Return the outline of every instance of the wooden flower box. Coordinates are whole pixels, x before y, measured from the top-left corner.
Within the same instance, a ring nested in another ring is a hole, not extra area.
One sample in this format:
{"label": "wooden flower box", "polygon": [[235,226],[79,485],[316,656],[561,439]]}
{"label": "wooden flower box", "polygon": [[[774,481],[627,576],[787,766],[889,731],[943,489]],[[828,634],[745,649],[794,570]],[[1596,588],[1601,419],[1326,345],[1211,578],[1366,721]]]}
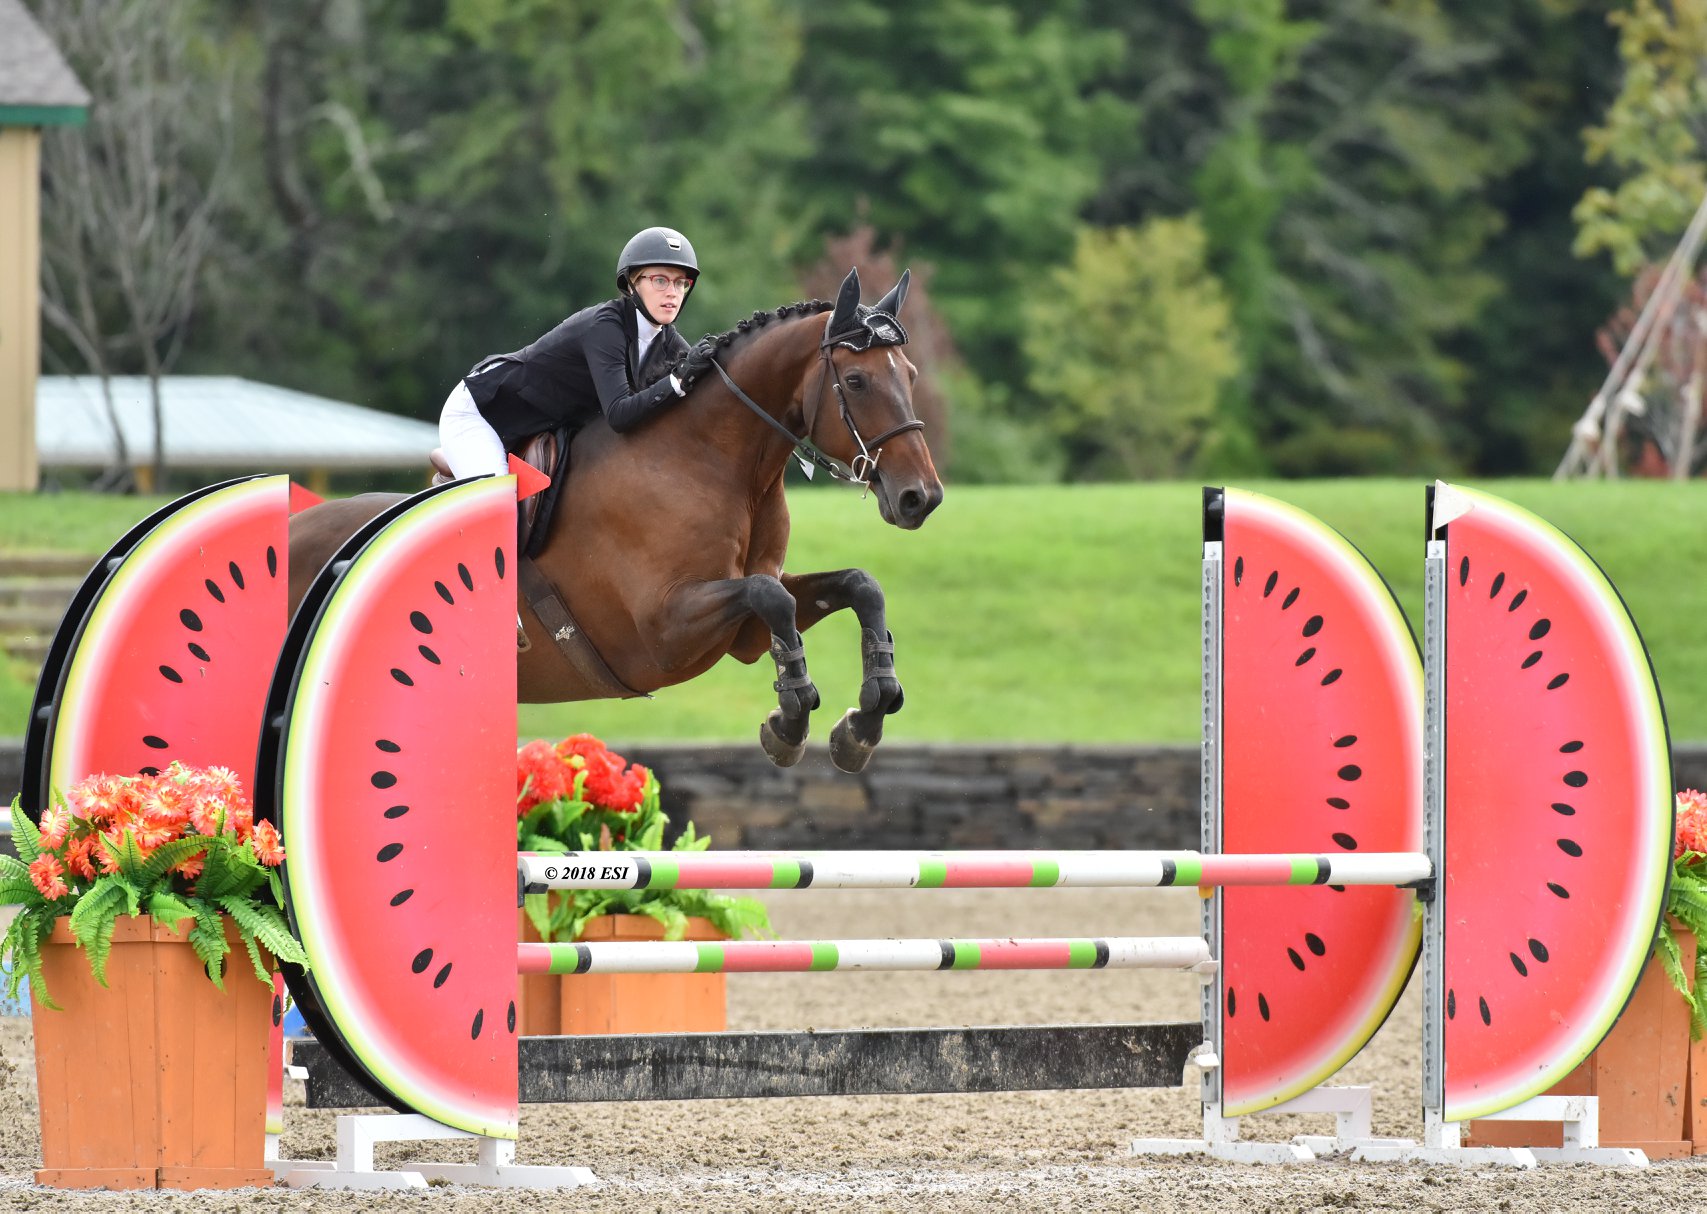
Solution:
{"label": "wooden flower box", "polygon": [[[700,974],[523,975],[518,1003],[518,1030],[523,1035],[533,1036],[691,1032],[720,1032],[726,1028],[726,993],[725,974]],[[597,917],[587,922],[581,942],[663,940],[663,925],[649,916],[623,914]],[[714,941],[727,938],[706,919],[689,918],[685,940]],[[521,916],[521,939],[534,942],[540,938],[524,912]]]}
{"label": "wooden flower box", "polygon": [[63,1011],[48,1009],[32,989],[43,1164],[36,1183],[58,1188],[171,1189],[271,1187],[275,1178],[263,1159],[273,989],[254,979],[242,941],[227,924],[231,949],[222,991],[211,982],[186,937],[145,917],[120,917],[115,928],[105,989],[95,981],[86,953],[76,947],[67,920],[59,920],[43,951],[44,984]]}

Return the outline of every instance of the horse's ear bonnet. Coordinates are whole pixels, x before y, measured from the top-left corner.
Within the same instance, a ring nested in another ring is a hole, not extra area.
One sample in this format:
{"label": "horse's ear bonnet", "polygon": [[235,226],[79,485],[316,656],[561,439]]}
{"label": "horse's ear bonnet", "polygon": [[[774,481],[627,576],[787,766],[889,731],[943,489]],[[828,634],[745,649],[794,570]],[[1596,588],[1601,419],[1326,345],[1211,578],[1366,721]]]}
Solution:
{"label": "horse's ear bonnet", "polygon": [[896,318],[904,301],[910,281],[910,270],[905,270],[893,288],[874,307],[860,304],[860,286],[856,268],[845,278],[827,326],[823,347],[840,346],[859,352],[875,346],[905,345],[908,340],[907,332]]}

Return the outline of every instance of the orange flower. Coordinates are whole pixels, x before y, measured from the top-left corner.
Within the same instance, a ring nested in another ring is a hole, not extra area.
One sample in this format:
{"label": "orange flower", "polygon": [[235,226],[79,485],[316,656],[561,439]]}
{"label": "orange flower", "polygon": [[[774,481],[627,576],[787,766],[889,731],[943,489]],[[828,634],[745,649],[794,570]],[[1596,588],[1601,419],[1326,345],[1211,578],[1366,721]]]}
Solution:
{"label": "orange flower", "polygon": [[43,813],[38,826],[40,833],[40,846],[47,850],[57,850],[62,846],[72,825],[72,817],[69,809],[63,805],[54,805]]}
{"label": "orange flower", "polygon": [[32,882],[43,897],[51,900],[63,897],[69,893],[69,888],[62,879],[65,869],[57,858],[50,854],[41,854],[29,865],[29,874]]}
{"label": "orange flower", "polygon": [[271,822],[261,821],[254,824],[249,844],[261,864],[274,868],[285,860],[285,852],[276,829]]}
{"label": "orange flower", "polygon": [[205,866],[205,853],[199,853],[194,856],[188,857],[173,866],[171,871],[188,879],[193,880],[200,876]]}
{"label": "orange flower", "polygon": [[97,849],[96,838],[91,835],[84,835],[71,842],[65,854],[65,861],[70,870],[78,876],[86,880],[93,880],[98,876],[93,857]]}

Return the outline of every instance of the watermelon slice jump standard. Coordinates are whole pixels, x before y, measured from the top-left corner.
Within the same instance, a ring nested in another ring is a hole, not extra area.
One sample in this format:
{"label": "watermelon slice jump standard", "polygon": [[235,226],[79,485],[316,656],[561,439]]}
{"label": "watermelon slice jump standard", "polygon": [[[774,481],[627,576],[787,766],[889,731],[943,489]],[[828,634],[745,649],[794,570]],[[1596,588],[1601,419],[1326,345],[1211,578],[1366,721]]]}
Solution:
{"label": "watermelon slice jump standard", "polygon": [[[1232,489],[1205,491],[1205,541],[1221,540],[1221,837],[1203,846],[1231,853],[1313,853],[1325,856],[1422,850],[1422,680],[1415,640],[1390,590],[1359,552],[1336,532],[1301,510],[1257,494]],[[1329,886],[1221,890],[1221,1115],[1232,1117],[1272,1108],[1322,1083],[1359,1051],[1390,1013],[1415,965],[1421,937],[1421,906],[1410,889]]]}
{"label": "watermelon slice jump standard", "polygon": [[388,1103],[472,1133],[514,1139],[518,1121],[515,918],[516,865],[513,823],[515,719],[515,479],[506,477],[459,482],[416,495],[374,520],[348,542],[320,574],[298,610],[270,696],[256,811],[279,826],[288,855],[283,870],[292,924],[310,959],[309,970],[286,973],[307,1022],[326,1047]]}
{"label": "watermelon slice jump standard", "polygon": [[1444,544],[1444,1054],[1444,1118],[1453,1122],[1498,1112],[1545,1091],[1580,1063],[1606,1035],[1635,988],[1662,914],[1673,839],[1673,796],[1667,729],[1653,670],[1632,620],[1605,574],[1575,543],[1544,521],[1497,497],[1443,483],[1433,491],[1431,526]]}
{"label": "watermelon slice jump standard", "polygon": [[285,560],[289,478],[272,474],[207,487],[175,501],[134,527],[97,563],[75,595],[56,634],[38,681],[27,733],[21,806],[37,818],[54,795],[94,772],[120,775],[160,769],[169,761],[229,767],[251,789],[264,703],[287,620]]}

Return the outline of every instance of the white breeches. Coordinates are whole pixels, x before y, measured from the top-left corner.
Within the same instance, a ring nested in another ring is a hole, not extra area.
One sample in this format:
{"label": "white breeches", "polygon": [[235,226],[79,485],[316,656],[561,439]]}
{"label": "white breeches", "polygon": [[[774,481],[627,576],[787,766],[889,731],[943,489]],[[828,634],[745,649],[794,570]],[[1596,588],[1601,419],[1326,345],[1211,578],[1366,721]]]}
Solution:
{"label": "white breeches", "polygon": [[482,475],[503,475],[508,471],[507,454],[496,432],[480,413],[465,383],[459,381],[444,403],[439,422],[441,447],[456,479]]}

